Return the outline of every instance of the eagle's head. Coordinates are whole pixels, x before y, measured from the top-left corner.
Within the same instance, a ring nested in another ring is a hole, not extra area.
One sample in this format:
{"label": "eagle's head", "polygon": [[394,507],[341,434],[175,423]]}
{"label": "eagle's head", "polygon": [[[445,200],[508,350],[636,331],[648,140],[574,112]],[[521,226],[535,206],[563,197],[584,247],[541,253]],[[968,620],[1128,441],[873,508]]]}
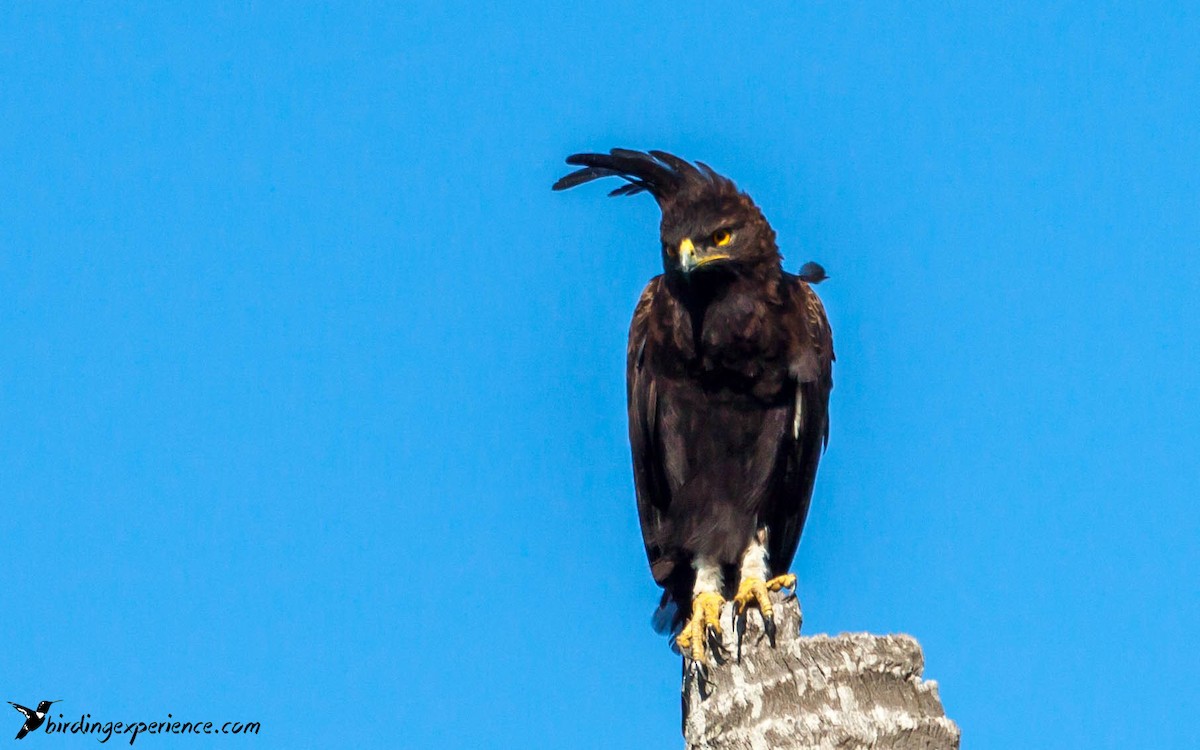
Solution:
{"label": "eagle's head", "polygon": [[641,152],[614,148],[609,154],[576,154],[567,158],[566,163],[583,167],[558,180],[552,188],[562,190],[602,177],[613,176],[627,180],[625,184],[610,192],[612,197],[647,192],[654,196],[662,212],[660,230],[664,270],[668,275],[682,278],[730,276],[780,267],[780,259],[773,231],[757,206],[729,180],[701,162],[694,164],[662,151]]}

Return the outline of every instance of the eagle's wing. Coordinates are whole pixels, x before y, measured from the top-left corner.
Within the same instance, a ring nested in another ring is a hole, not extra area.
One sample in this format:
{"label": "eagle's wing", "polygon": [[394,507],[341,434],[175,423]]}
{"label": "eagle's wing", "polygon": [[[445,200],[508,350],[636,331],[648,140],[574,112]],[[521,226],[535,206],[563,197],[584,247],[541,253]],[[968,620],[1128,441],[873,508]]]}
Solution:
{"label": "eagle's wing", "polygon": [[675,560],[658,544],[670,501],[670,494],[664,474],[664,467],[657,437],[658,419],[658,388],[646,361],[646,348],[649,335],[651,303],[661,284],[661,277],[654,277],[645,289],[636,307],[631,325],[627,353],[627,401],[629,432],[639,519],[647,556],[653,576],[660,585],[665,585],[673,571]]}
{"label": "eagle's wing", "polygon": [[768,507],[765,520],[769,530],[768,551],[773,574],[782,574],[789,569],[796,551],[809,508],[819,461],[829,436],[828,400],[832,385],[832,363],[834,359],[832,334],[823,306],[814,291],[803,281],[790,276],[789,330],[792,334],[790,357],[790,374],[795,384],[795,399],[789,423],[790,432],[785,438],[784,474],[778,493]]}

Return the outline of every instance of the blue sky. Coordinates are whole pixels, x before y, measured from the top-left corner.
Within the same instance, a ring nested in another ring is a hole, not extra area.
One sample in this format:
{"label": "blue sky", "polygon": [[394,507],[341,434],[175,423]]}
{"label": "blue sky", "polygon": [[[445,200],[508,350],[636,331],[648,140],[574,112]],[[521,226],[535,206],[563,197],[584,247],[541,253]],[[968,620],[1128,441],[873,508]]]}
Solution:
{"label": "blue sky", "polygon": [[[180,717],[262,721],[259,738],[214,738],[219,747],[678,747],[678,661],[648,626],[656,596],[636,527],[624,419],[623,357],[628,319],[642,284],[658,270],[657,209],[649,198],[607,200],[599,187],[551,194],[565,154],[614,146],[665,149],[713,164],[754,196],[776,228],[789,269],[816,258],[833,277],[821,287],[837,343],[832,436],[796,565],[809,632],[911,632],[968,747],[1191,748],[1200,725],[1196,632],[1200,627],[1200,354],[1196,298],[1200,295],[1200,15],[1193,4],[1006,3],[1004,8],[818,3],[739,8],[705,1],[652,10],[637,2],[574,10],[556,3],[315,5],[253,1],[207,5],[14,3],[0,12],[0,342],[0,491],[8,516],[0,548],[4,700],[63,699],[62,712],[117,720]],[[137,745],[188,744],[183,738],[145,737]]]}

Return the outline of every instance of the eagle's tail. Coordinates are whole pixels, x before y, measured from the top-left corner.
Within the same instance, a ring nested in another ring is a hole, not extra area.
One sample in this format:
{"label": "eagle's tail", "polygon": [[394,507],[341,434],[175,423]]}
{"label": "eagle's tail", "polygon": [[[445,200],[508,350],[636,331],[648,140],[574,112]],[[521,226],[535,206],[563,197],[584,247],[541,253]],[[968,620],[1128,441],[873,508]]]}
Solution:
{"label": "eagle's tail", "polygon": [[683,620],[679,615],[679,608],[669,591],[664,591],[657,608],[653,613],[651,622],[654,630],[661,635],[676,635]]}
{"label": "eagle's tail", "polygon": [[655,632],[668,637],[675,650],[675,637],[681,632],[691,615],[692,607],[692,596],[695,580],[695,572],[691,565],[676,564],[668,566],[659,571],[655,571],[656,582],[664,589],[658,605],[651,618],[651,623]]}

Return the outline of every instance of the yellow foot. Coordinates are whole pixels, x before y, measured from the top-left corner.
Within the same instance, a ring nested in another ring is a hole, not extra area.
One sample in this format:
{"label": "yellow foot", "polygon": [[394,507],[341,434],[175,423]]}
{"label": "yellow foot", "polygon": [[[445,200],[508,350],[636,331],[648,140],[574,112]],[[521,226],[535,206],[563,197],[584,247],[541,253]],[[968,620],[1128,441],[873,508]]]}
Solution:
{"label": "yellow foot", "polygon": [[709,629],[719,636],[722,632],[720,621],[720,612],[724,601],[719,594],[711,592],[703,592],[693,597],[691,618],[675,640],[682,652],[701,664],[707,663],[708,640]]}
{"label": "yellow foot", "polygon": [[778,591],[785,588],[793,588],[796,584],[796,575],[788,573],[766,581],[756,577],[749,577],[742,580],[734,600],[737,606],[737,615],[743,615],[750,604],[757,604],[765,620],[773,615],[773,606],[768,595],[768,591]]}

